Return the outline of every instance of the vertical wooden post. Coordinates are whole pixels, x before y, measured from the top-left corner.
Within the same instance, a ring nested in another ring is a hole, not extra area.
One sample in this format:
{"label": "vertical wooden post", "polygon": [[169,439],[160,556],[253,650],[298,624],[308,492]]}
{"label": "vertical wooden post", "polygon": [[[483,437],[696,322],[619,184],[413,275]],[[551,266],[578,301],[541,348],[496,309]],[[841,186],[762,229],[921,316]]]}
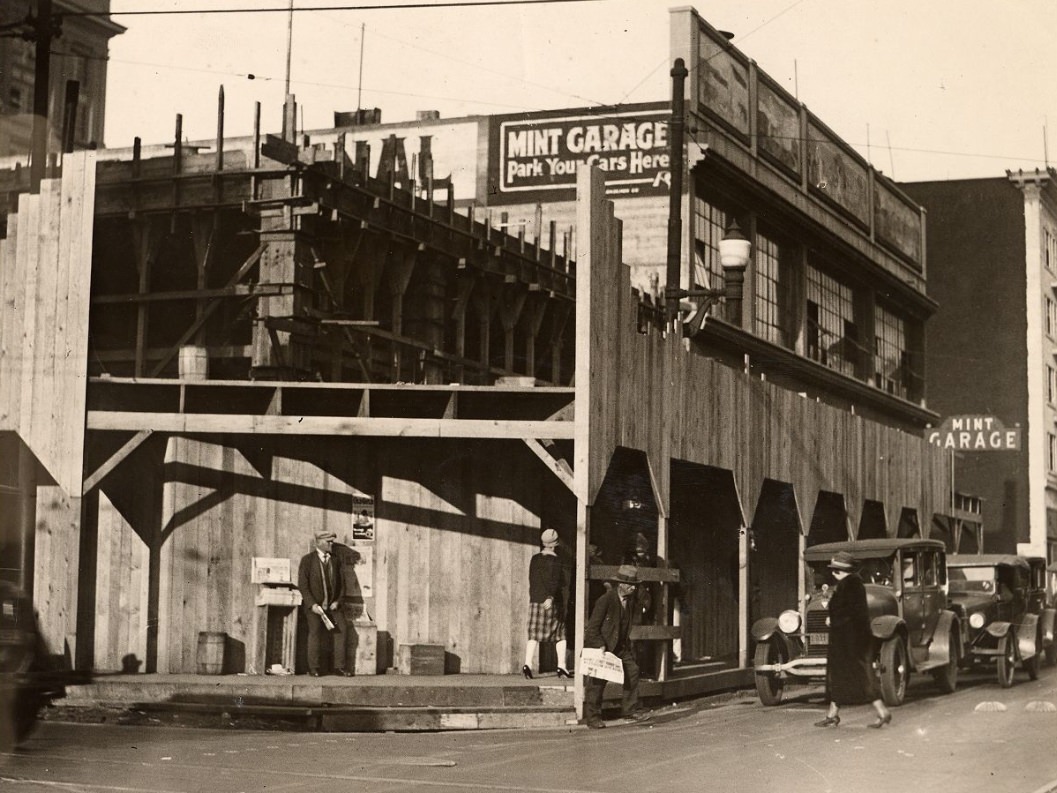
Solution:
{"label": "vertical wooden post", "polygon": [[[147,217],[133,222],[133,236],[136,248],[136,261],[138,273],[138,294],[143,295],[149,292],[152,260],[151,249],[152,242],[151,223]],[[149,302],[141,301],[137,307],[137,316],[134,371],[137,377],[144,377],[146,366],[146,352],[148,348],[147,338],[149,330]]]}
{"label": "vertical wooden post", "polygon": [[76,654],[74,661],[74,667],[79,670],[91,671],[95,665],[96,602],[97,598],[98,519],[99,505],[99,488],[92,488],[89,492],[84,494],[80,500],[80,546],[79,553],[80,565],[77,573]]}
{"label": "vertical wooden post", "polygon": [[35,562],[36,494],[36,462],[31,452],[24,442],[18,440],[18,481],[20,513],[20,571],[19,584],[21,589],[29,595],[33,595]]}
{"label": "vertical wooden post", "polygon": [[47,155],[49,93],[50,85],[50,65],[52,34],[52,0],[36,0],[35,62],[32,139],[32,149],[30,165],[31,192],[35,193],[39,192],[41,182],[44,177]]}

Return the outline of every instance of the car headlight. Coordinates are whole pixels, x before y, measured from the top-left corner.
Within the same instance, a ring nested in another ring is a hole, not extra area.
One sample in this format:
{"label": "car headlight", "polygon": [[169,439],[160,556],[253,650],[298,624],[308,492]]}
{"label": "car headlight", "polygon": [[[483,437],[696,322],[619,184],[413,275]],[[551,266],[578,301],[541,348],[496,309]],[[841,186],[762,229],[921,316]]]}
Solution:
{"label": "car headlight", "polygon": [[982,612],[976,612],[971,615],[969,619],[969,625],[974,629],[979,629],[985,626],[986,618]]}
{"label": "car headlight", "polygon": [[778,618],[778,625],[781,631],[788,634],[794,633],[799,630],[801,623],[801,618],[799,612],[792,610],[786,610],[781,613]]}

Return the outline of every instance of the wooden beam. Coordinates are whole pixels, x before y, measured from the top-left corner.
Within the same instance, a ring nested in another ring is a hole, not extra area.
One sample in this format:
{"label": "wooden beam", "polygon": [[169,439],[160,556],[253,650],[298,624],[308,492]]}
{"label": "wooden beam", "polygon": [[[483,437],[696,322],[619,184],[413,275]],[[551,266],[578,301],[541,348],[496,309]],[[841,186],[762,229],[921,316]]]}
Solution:
{"label": "wooden beam", "polygon": [[153,434],[153,429],[145,429],[139,431],[106,461],[89,476],[85,478],[82,487],[82,495],[86,494],[95,487],[125,459]]}
{"label": "wooden beam", "polygon": [[[680,581],[680,573],[678,569],[661,567],[637,567],[638,576],[641,581],[655,581],[665,583],[676,583]],[[620,567],[616,565],[591,565],[587,577],[592,580],[613,580]]]}
{"label": "wooden beam", "polygon": [[87,412],[86,427],[90,430],[149,430],[171,433],[203,433],[319,435],[385,437],[512,439],[572,439],[574,425],[570,422],[469,419],[442,419],[371,418],[244,414],[202,414],[102,411],[93,410]]}
{"label": "wooden beam", "polygon": [[[152,222],[148,219],[143,221],[133,221],[133,233],[136,249],[138,277],[138,294],[143,295],[149,291],[150,271],[153,257],[152,244]],[[135,345],[135,367],[134,371],[137,376],[142,376],[144,372],[145,362],[144,352],[146,348],[149,316],[146,303],[141,303],[137,310],[137,321]]]}
{"label": "wooden beam", "polygon": [[91,296],[91,305],[127,304],[187,300],[198,300],[224,298],[263,297],[290,294],[295,287],[291,284],[238,284],[222,288],[185,290],[143,293],[129,293]]}
{"label": "wooden beam", "polygon": [[[157,376],[179,351],[180,347],[195,335],[197,331],[208,319],[220,304],[219,300],[214,299],[205,308],[203,312],[181,336],[179,340],[173,345],[162,359],[151,371],[149,376],[153,377]],[[259,260],[264,251],[265,246],[262,242],[239,268],[228,281],[227,286],[233,286],[243,279]]]}
{"label": "wooden beam", "polygon": [[570,491],[574,496],[578,495],[576,489],[572,470],[567,461],[553,457],[547,451],[538,439],[527,438],[523,441],[528,447],[558,478]]}

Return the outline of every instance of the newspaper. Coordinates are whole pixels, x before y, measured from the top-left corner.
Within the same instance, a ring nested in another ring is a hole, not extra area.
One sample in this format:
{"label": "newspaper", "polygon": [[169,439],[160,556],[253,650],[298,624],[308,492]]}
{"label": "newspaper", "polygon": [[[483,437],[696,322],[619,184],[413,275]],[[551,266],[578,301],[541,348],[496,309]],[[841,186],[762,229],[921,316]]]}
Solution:
{"label": "newspaper", "polygon": [[623,683],[624,679],[623,664],[619,657],[600,648],[582,648],[580,660],[580,670],[583,674],[615,683]]}

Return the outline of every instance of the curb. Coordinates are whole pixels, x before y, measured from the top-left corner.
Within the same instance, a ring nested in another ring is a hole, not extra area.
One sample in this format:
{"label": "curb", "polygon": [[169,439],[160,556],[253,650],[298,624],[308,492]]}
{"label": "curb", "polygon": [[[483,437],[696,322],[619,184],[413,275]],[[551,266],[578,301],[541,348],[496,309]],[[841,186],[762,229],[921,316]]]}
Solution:
{"label": "curb", "polygon": [[164,725],[193,727],[325,732],[423,732],[467,730],[560,727],[575,722],[575,711],[567,707],[540,706],[502,707],[416,707],[412,706],[358,707],[342,706],[240,705],[187,702],[146,702],[117,706],[73,706],[55,705],[41,713],[42,720],[87,723],[115,723],[134,726]]}

